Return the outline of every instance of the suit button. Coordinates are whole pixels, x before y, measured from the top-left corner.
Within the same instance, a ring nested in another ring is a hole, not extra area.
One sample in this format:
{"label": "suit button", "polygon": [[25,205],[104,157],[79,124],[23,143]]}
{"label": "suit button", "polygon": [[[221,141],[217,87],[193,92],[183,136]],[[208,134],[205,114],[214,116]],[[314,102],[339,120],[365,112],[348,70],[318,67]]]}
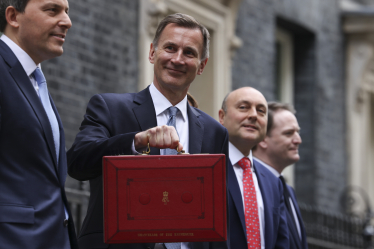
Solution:
{"label": "suit button", "polygon": [[68,220],[66,219],[64,219],[63,224],[66,228],[68,225]]}

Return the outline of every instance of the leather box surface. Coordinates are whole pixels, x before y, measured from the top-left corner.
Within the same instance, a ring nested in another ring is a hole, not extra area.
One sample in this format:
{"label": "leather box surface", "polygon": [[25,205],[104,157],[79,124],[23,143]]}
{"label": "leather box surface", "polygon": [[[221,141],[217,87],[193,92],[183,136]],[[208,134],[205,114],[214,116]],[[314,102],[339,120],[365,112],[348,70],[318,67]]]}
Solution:
{"label": "leather box surface", "polygon": [[200,155],[190,155],[156,156],[152,155],[138,156],[107,156],[103,158],[103,184],[104,206],[104,243],[138,243],[171,242],[227,241],[226,199],[226,166],[224,154],[202,154]]}

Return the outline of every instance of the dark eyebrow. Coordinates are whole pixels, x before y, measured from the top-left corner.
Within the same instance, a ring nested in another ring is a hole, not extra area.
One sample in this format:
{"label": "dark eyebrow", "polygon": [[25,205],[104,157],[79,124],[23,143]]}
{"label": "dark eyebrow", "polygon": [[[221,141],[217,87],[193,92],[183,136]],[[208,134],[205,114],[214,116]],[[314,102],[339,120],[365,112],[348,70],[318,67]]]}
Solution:
{"label": "dark eyebrow", "polygon": [[167,46],[173,45],[171,46],[176,46],[178,45],[172,42],[169,41],[164,44],[165,48]]}
{"label": "dark eyebrow", "polygon": [[193,51],[197,56],[198,52],[194,47],[190,47],[188,46],[187,45],[186,49]]}
{"label": "dark eyebrow", "polygon": [[[51,2],[46,3],[43,7],[52,7],[58,9],[64,9],[62,5]],[[65,10],[68,14],[69,11],[69,7],[66,7]]]}

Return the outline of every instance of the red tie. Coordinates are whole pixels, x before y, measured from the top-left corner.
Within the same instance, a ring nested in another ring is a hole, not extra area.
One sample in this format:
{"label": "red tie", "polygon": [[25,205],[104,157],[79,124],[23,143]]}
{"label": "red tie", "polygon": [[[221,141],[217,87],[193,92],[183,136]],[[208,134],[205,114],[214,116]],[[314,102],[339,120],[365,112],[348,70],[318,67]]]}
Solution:
{"label": "red tie", "polygon": [[256,191],[253,180],[251,168],[251,162],[247,157],[243,157],[238,163],[243,170],[243,181],[244,201],[245,211],[244,209],[245,217],[245,222],[246,226],[247,238],[248,249],[261,249],[260,225],[259,221],[259,217],[257,204]]}

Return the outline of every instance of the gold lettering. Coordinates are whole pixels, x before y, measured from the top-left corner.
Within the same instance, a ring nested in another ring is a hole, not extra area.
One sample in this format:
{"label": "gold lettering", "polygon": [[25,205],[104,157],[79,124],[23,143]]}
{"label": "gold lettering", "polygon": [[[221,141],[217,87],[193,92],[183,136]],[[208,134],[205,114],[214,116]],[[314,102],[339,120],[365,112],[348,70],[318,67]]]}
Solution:
{"label": "gold lettering", "polygon": [[194,236],[194,234],[192,233],[174,233],[174,236],[178,236],[181,237],[186,236],[184,237],[190,236]]}
{"label": "gold lettering", "polygon": [[173,236],[173,234],[171,233],[166,233],[166,236]]}
{"label": "gold lettering", "polygon": [[145,234],[138,233],[138,237],[156,237],[159,235],[156,233],[143,233]]}

